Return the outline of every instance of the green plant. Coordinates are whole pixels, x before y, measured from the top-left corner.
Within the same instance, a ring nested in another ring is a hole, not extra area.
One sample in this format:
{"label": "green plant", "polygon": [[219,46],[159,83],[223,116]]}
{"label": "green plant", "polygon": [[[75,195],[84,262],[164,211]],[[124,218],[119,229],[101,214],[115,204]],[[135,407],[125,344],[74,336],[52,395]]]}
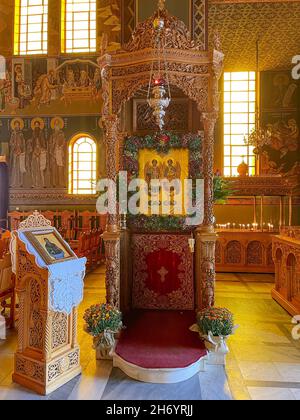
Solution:
{"label": "green plant", "polygon": [[225,179],[221,177],[215,177],[214,180],[214,199],[215,203],[222,204],[224,204],[228,199],[228,198],[232,193],[230,182]]}
{"label": "green plant", "polygon": [[104,304],[100,304],[92,306],[86,310],[83,318],[86,323],[85,330],[87,333],[94,337],[98,337],[99,336],[106,331],[109,331],[115,333],[119,332],[123,326],[122,319],[122,315],[120,311],[114,308],[110,305]]}
{"label": "green plant", "polygon": [[199,312],[197,317],[197,321],[198,327],[200,331],[203,335],[208,335],[210,331],[214,337],[218,337],[219,336],[226,337],[232,334],[234,329],[234,322],[233,315],[227,308],[221,308],[216,307],[212,308],[208,308]]}

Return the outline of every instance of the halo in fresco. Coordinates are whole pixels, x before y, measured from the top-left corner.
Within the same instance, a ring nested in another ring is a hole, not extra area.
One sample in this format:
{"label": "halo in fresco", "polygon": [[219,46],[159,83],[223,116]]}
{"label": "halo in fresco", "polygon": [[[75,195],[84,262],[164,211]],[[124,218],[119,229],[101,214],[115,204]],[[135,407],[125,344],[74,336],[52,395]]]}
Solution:
{"label": "halo in fresco", "polygon": [[59,128],[62,130],[63,129],[65,125],[64,120],[60,117],[55,117],[51,119],[51,123],[50,124],[52,129],[56,128],[55,127],[56,122],[59,121]]}
{"label": "halo in fresco", "polygon": [[37,122],[41,123],[40,124],[41,129],[44,129],[45,125],[45,123],[43,119],[39,117],[35,117],[37,118],[32,119],[31,123],[31,127],[33,131],[35,127],[35,123]]}
{"label": "halo in fresco", "polygon": [[25,126],[24,120],[21,118],[15,118],[11,121],[10,125],[12,130],[14,130],[15,123],[18,122],[19,122],[20,126],[21,131],[22,130],[24,129],[24,124]]}

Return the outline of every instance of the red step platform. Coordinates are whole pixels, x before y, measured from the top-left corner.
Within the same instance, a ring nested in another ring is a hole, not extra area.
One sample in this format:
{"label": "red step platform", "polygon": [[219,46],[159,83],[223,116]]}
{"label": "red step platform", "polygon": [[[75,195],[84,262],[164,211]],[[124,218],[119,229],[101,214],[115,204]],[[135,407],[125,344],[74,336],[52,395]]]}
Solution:
{"label": "red step platform", "polygon": [[[195,323],[195,312],[191,311],[180,312],[176,311],[157,311],[143,310],[141,311],[133,311],[124,321],[126,328],[122,333],[116,348],[115,357],[118,361],[115,365],[119,367],[127,373],[123,365],[129,364],[134,375],[128,375],[140,380],[149,381],[144,379],[145,375],[140,376],[133,368],[141,370],[152,378],[149,382],[179,382],[181,376],[183,381],[188,377],[192,376],[200,370],[200,362],[207,354],[204,342],[202,342],[197,334],[189,330],[190,326]],[[159,377],[157,381],[153,377],[154,371]]]}

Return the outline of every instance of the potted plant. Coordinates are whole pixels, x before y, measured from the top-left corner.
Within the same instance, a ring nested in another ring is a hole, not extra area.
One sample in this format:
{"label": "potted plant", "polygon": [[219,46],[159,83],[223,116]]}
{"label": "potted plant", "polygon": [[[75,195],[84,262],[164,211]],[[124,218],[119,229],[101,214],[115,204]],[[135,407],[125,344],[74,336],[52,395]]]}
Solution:
{"label": "potted plant", "polygon": [[207,308],[199,312],[197,316],[197,324],[191,327],[191,330],[199,333],[200,337],[206,341],[206,345],[209,352],[208,357],[208,362],[211,364],[220,364],[225,365],[225,358],[229,351],[226,341],[230,335],[234,333],[237,327],[234,324],[233,314],[228,309],[224,308],[213,307],[211,308]]}
{"label": "potted plant", "polygon": [[116,345],[116,337],[123,327],[122,319],[122,315],[120,311],[107,304],[98,304],[92,306],[86,310],[84,315],[85,327],[85,331],[94,338],[94,348],[96,351],[96,360],[108,360],[112,359],[112,355]]}

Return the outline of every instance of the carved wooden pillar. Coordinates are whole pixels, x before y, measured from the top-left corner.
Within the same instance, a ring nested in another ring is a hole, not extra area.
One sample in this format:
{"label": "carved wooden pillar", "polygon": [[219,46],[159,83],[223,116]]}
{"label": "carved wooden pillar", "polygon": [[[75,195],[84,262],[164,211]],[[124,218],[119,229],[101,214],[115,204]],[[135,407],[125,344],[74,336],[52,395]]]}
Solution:
{"label": "carved wooden pillar", "polygon": [[[109,212],[108,217],[107,231],[103,234],[103,239],[105,243],[106,259],[106,299],[108,303],[117,308],[120,308],[120,237],[118,212],[116,211],[114,215],[113,212]],[[104,120],[106,147],[106,155],[107,175],[108,179],[116,183],[119,163],[118,162],[118,143],[120,138],[119,127],[119,119],[116,115],[104,116]],[[116,193],[110,188],[108,192],[109,200],[113,200],[112,194]]]}
{"label": "carved wooden pillar", "polygon": [[215,251],[217,236],[214,230],[214,141],[214,133],[216,121],[218,116],[217,112],[213,112],[203,114],[204,132],[204,153],[203,157],[204,167],[204,224],[196,230],[196,309],[200,310],[204,308],[214,306],[215,294]]}
{"label": "carved wooden pillar", "polygon": [[43,315],[44,320],[45,324],[45,349],[44,353],[45,357],[45,361],[48,362],[51,360],[52,340],[52,329],[53,317],[54,313],[43,310],[40,311]]}
{"label": "carved wooden pillar", "polygon": [[[117,183],[118,164],[118,145],[120,137],[119,128],[119,118],[115,115],[105,116],[103,120],[105,131],[106,157],[106,162],[107,178],[113,182]],[[116,208],[115,212],[111,211],[109,212],[108,217],[107,232],[118,232],[118,213]],[[114,196],[115,192],[113,189],[109,189],[108,193],[109,199],[112,203],[114,200]]]}
{"label": "carved wooden pillar", "polygon": [[114,307],[120,309],[120,235],[118,234],[106,232],[104,236],[106,255],[106,297],[107,303],[111,304]]}
{"label": "carved wooden pillar", "polygon": [[18,341],[17,352],[22,353],[24,349],[24,320],[25,308],[26,290],[18,290],[17,288],[16,293],[18,295],[19,303],[19,310],[18,331]]}
{"label": "carved wooden pillar", "polygon": [[275,261],[275,289],[276,291],[280,291],[281,285],[281,267],[282,261],[277,259]]}
{"label": "carved wooden pillar", "polygon": [[218,112],[211,112],[209,113],[203,113],[202,119],[204,126],[204,149],[203,158],[204,180],[204,187],[205,185],[204,196],[205,201],[204,204],[204,226],[210,231],[214,231],[214,139],[215,127],[218,116]]}
{"label": "carved wooden pillar", "polygon": [[78,346],[78,336],[77,332],[78,328],[78,309],[76,308],[73,309],[72,318],[72,348],[74,348]]}

